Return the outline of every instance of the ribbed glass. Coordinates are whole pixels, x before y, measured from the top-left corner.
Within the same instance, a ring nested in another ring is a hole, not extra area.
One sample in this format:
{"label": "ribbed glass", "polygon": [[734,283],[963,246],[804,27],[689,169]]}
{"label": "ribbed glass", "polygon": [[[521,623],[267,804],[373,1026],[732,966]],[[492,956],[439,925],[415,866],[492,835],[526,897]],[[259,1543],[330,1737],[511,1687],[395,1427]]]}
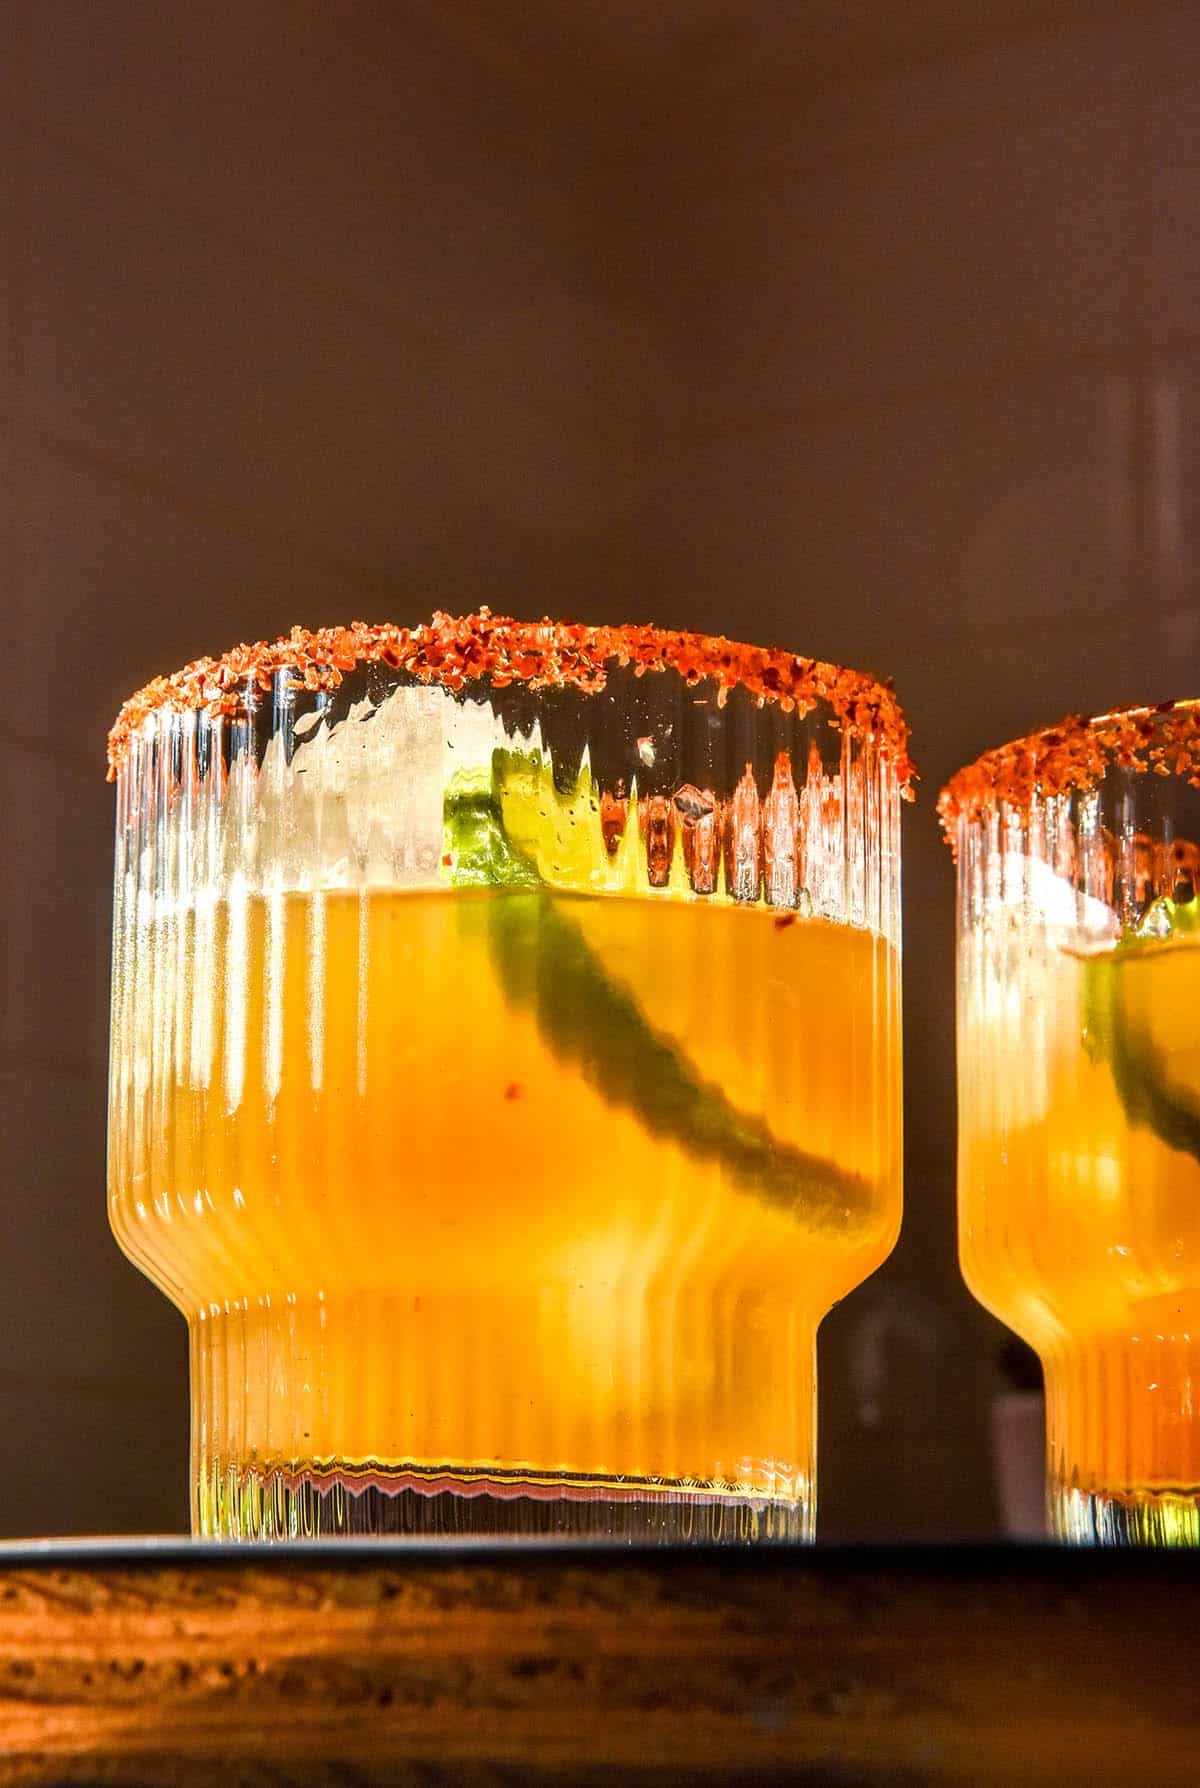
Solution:
{"label": "ribbed glass", "polygon": [[[1106,771],[1085,789],[991,802],[958,820],[959,1215],[961,1268],[975,1295],[1038,1350],[1046,1372],[1048,1505],[1052,1533],[1074,1542],[1196,1544],[1200,1537],[1200,905],[1196,897],[1200,795],[1190,782],[1195,760],[1153,743],[1188,720],[1187,703],[1164,715],[1140,717],[1141,763],[1112,754]],[[1125,716],[1092,724],[1111,731]]]}
{"label": "ribbed glass", "polygon": [[821,710],[803,718],[668,671],[638,677],[614,663],[603,693],[472,683],[457,694],[378,664],[352,671],[335,692],[309,692],[292,672],[244,692],[241,718],[158,711],[139,730],[118,776],[109,1180],[112,1225],[123,1249],[181,1309],[191,1329],[193,1527],[198,1533],[263,1538],[315,1533],[498,1533],[746,1540],[809,1538],[815,1511],[814,1342],[819,1318],[888,1254],[900,1217],[899,846],[896,776],[871,742]]}

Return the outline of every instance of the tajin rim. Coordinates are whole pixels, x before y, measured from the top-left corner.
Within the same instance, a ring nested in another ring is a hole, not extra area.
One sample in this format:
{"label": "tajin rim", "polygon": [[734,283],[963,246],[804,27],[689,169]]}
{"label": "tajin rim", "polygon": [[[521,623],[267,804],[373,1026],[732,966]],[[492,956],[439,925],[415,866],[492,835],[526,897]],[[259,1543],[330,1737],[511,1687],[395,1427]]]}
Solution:
{"label": "tajin rim", "polygon": [[312,631],[298,626],[275,640],[237,645],[220,657],[202,657],[171,675],[154,678],[124,704],[108,736],[108,775],[113,780],[128,757],[131,740],[155,713],[197,711],[228,716],[244,714],[256,691],[266,690],[279,670],[292,670],[299,686],[311,691],[336,689],[345,674],[362,664],[381,663],[455,691],[486,677],[497,689],[521,680],[531,687],[573,687],[590,694],[603,690],[611,663],[632,667],[637,675],[673,670],[691,684],[712,678],[722,705],[733,688],[744,687],[759,704],[777,703],[786,711],[808,712],[824,701],[840,725],[873,738],[890,763],[907,798],[916,773],[908,753],[908,725],[889,681],[778,649],[756,647],[719,636],[640,625],[597,626],[553,621],[522,622],[481,609],[462,617],[436,612],[431,621],[412,628],[359,622]]}
{"label": "tajin rim", "polygon": [[1036,796],[1047,797],[1092,789],[1112,767],[1184,778],[1191,786],[1200,787],[1200,697],[1187,697],[1152,705],[1125,708],[1093,716],[1073,714],[1052,725],[988,751],[956,773],[938,795],[937,811],[947,842],[953,844],[960,819],[977,819],[1000,803],[1024,808]]}

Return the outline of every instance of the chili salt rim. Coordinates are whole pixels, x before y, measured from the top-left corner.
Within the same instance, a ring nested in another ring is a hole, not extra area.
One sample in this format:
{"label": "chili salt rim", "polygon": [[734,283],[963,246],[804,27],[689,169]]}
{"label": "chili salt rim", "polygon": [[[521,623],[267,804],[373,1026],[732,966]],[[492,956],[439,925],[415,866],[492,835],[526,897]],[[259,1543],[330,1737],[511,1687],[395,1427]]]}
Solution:
{"label": "chili salt rim", "polygon": [[268,688],[275,673],[289,668],[308,691],[333,690],[358,664],[378,662],[455,690],[486,676],[496,688],[521,680],[533,687],[571,686],[592,694],[604,688],[610,661],[633,666],[636,674],[673,669],[691,685],[709,677],[717,683],[719,704],[735,686],[745,687],[760,705],[777,701],[785,711],[808,712],[824,700],[842,725],[874,738],[895,770],[904,796],[910,798],[915,771],[908,755],[908,725],[889,682],[817,660],[701,634],[633,625],[597,626],[549,621],[528,623],[494,615],[485,607],[463,618],[436,612],[431,623],[411,628],[361,623],[310,631],[299,626],[275,641],[238,645],[219,658],[202,657],[170,676],[155,678],[124,704],[108,736],[108,780],[113,780],[127,756],[131,739],[154,712],[200,710],[227,716],[244,715],[248,690]]}
{"label": "chili salt rim", "polygon": [[947,842],[953,847],[959,819],[978,819],[1000,802],[1024,807],[1034,794],[1050,796],[1092,788],[1112,766],[1183,777],[1193,786],[1200,787],[1200,699],[1187,699],[1096,716],[1072,715],[1052,726],[987,752],[952,777],[938,796],[937,810]]}

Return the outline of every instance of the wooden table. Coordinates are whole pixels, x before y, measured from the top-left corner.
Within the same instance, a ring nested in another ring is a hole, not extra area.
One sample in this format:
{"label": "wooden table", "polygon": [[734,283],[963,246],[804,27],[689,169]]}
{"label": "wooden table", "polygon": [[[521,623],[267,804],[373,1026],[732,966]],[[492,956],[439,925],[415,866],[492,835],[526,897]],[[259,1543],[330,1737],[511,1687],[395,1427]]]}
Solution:
{"label": "wooden table", "polygon": [[1119,1784],[1200,1785],[1200,1693],[1194,1648],[1200,1625],[1200,1557],[1188,1554],[1091,1554],[1032,1548],[642,1552],[563,1548],[322,1543],[266,1549],[148,1540],[107,1544],[40,1543],[0,1548],[0,1785],[68,1785],[405,1784],[799,1784],[839,1788]]}

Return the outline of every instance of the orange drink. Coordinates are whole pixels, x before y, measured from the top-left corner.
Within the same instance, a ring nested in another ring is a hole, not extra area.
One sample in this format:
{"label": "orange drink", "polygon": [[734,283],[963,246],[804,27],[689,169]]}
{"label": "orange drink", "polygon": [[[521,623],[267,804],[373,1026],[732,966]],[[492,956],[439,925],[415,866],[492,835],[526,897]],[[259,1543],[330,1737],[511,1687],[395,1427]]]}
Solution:
{"label": "orange drink", "polygon": [[1122,1502],[1156,1520],[1165,1538],[1196,1538],[1195,1486],[1200,1485],[1200,1136],[1200,936],[1189,935],[1198,915],[1195,899],[1171,914],[1189,927],[1177,940],[1132,933],[1118,947],[1079,955],[1060,948],[1045,961],[1037,997],[1047,1003],[1041,1092],[1022,1117],[998,1133],[980,1077],[1004,1072],[1031,1090],[1029,1063],[985,1060],[995,1041],[985,1021],[975,1035],[968,1014],[964,1053],[963,1266],[975,1293],[1026,1334],[1048,1362],[1056,1475],[1071,1506],[1088,1483],[1116,1488]]}
{"label": "orange drink", "polygon": [[[883,1260],[896,1235],[900,1199],[898,951],[889,892],[866,888],[867,825],[878,860],[894,847],[896,777],[874,739],[838,743],[838,776],[890,778],[883,807],[863,811],[859,913],[845,916],[845,817],[836,890],[827,856],[831,776],[807,757],[802,797],[785,750],[774,750],[761,789],[746,764],[727,797],[671,773],[668,794],[647,773],[654,716],[640,713],[629,776],[602,783],[592,767],[604,744],[552,749],[545,726],[430,682],[391,678],[363,696],[347,667],[344,719],[292,722],[290,756],[275,728],[193,766],[172,765],[178,786],[147,795],[147,732],[176,710],[151,709],[121,763],[109,1202],[118,1241],[187,1316],[191,1335],[196,1530],[261,1538],[314,1532],[525,1533],[745,1539],[807,1537],[814,1517],[814,1340],[821,1315]],[[147,897],[146,838],[162,855]],[[585,722],[598,697],[573,695]]]}

